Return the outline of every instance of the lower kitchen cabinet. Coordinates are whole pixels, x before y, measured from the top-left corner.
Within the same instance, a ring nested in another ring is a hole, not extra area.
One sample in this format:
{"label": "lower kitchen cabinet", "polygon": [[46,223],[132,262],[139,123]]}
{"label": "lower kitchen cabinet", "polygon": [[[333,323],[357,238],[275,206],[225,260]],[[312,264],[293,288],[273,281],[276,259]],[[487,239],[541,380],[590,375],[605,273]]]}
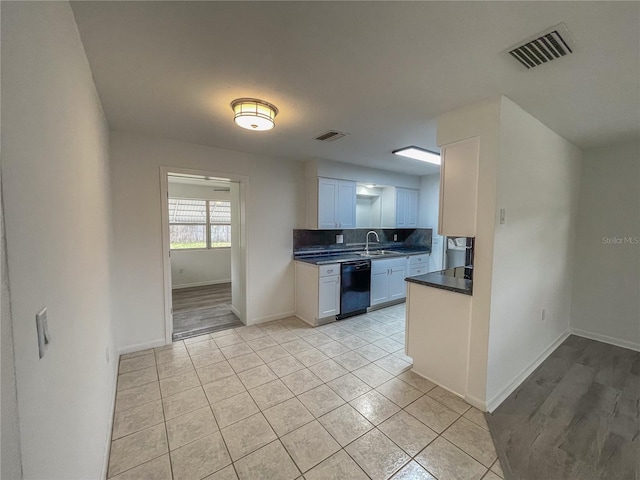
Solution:
{"label": "lower kitchen cabinet", "polygon": [[388,302],[402,299],[406,297],[406,284],[405,282],[407,262],[406,257],[399,257],[399,258],[372,260],[371,265],[371,307]]}
{"label": "lower kitchen cabinet", "polygon": [[429,254],[424,254],[420,255],[409,256],[407,264],[408,269],[407,276],[412,277],[428,273]]}
{"label": "lower kitchen cabinet", "polygon": [[332,275],[334,276],[321,277],[319,278],[318,291],[318,318],[323,318],[333,316],[340,314],[340,287],[341,275]]}
{"label": "lower kitchen cabinet", "polygon": [[295,261],[295,313],[297,317],[314,326],[323,324],[335,320],[335,316],[340,314],[340,284],[341,280],[340,269],[340,264],[323,265],[319,266],[299,261]]}

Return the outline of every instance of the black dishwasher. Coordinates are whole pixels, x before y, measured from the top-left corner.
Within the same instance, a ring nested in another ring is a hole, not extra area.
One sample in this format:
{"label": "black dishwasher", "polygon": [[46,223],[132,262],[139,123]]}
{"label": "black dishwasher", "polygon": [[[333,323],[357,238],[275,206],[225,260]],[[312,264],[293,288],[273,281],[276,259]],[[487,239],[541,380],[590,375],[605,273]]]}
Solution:
{"label": "black dishwasher", "polygon": [[341,306],[340,314],[336,317],[338,320],[358,314],[365,313],[370,304],[371,260],[346,261],[341,264],[341,296],[340,300]]}

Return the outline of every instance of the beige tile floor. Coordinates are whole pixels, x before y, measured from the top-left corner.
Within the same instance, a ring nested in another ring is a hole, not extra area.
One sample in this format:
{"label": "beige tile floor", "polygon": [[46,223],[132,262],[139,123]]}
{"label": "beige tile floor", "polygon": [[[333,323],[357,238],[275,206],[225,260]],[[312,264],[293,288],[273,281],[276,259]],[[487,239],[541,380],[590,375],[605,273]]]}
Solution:
{"label": "beige tile floor", "polygon": [[313,329],[296,318],[292,318],[205,335],[158,348],[121,356],[108,478],[118,479],[161,479],[258,480],[381,479],[495,480],[503,477],[483,414],[453,395],[410,371],[411,359],[404,354],[405,305],[399,305]]}

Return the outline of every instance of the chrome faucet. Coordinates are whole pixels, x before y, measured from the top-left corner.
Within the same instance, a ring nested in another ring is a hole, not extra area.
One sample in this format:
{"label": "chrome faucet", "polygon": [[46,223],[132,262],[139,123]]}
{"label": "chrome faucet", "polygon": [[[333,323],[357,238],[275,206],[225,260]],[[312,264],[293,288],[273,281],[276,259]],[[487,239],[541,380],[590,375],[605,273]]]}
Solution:
{"label": "chrome faucet", "polygon": [[378,234],[374,231],[369,231],[366,236],[366,241],[365,254],[369,255],[369,236],[370,234],[374,234],[378,243],[380,242]]}

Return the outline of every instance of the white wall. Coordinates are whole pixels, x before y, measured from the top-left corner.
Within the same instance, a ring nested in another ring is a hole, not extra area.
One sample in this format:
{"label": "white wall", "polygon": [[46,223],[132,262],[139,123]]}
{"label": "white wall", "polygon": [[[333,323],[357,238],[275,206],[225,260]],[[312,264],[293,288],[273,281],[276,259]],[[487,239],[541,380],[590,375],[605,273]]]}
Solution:
{"label": "white wall", "polygon": [[640,145],[636,142],[583,152],[582,177],[575,253],[576,257],[572,301],[571,329],[581,335],[634,349],[640,351]]}
{"label": "white wall", "polygon": [[[500,147],[497,182],[497,211],[502,208],[506,209],[506,224],[495,226],[487,388],[487,398],[490,405],[522,381],[531,368],[547,355],[568,332],[571,312],[571,296],[575,231],[580,175],[581,151],[548,128],[504,96],[501,101],[500,136]],[[541,317],[543,308],[546,312],[544,322]]]}
{"label": "white wall", "polygon": [[372,168],[328,160],[310,160],[306,162],[305,174],[307,178],[322,177],[350,180],[365,184],[370,184],[418,189],[420,185],[420,177],[411,175]]}
{"label": "white wall", "polygon": [[[117,363],[112,338],[110,298],[110,259],[112,254],[108,159],[108,131],[91,73],[69,4],[65,2],[2,2],[2,178],[13,327],[22,459],[24,478],[53,479],[95,479],[101,477],[108,449]],[[34,315],[47,306],[49,329],[52,339],[44,358],[39,360]]]}
{"label": "white wall", "polygon": [[[231,248],[218,248],[203,250],[172,250],[171,255],[171,276],[173,288],[181,288],[231,282]],[[168,184],[169,196],[175,198],[204,199],[212,200],[231,201],[230,191],[216,191],[214,186],[196,185],[172,182],[170,176]]]}
{"label": "white wall", "polygon": [[418,214],[419,214],[418,225],[421,228],[432,228],[432,252],[429,259],[428,271],[437,271],[443,269],[444,237],[437,234],[438,226],[439,204],[440,178],[440,173],[420,177],[420,188]]}
{"label": "white wall", "polygon": [[22,478],[19,423],[15,369],[12,320],[10,300],[10,292],[7,268],[5,228],[4,223],[4,210],[2,198],[1,178],[0,180],[0,259],[1,293],[0,315],[1,319],[0,328],[0,365],[1,369],[0,410],[0,478],[7,479],[17,479]]}
{"label": "white wall", "polygon": [[472,316],[469,333],[470,337],[469,349],[468,378],[466,400],[478,408],[486,408],[486,396],[490,306],[492,292],[491,283],[493,264],[493,243],[495,231],[496,203],[496,187],[497,165],[499,152],[500,116],[501,97],[494,97],[444,114],[438,117],[437,141],[440,146],[479,136],[480,142],[477,205],[477,218],[476,245],[474,255],[474,275]]}
{"label": "white wall", "polygon": [[246,213],[248,244],[247,249],[248,276],[247,281],[247,323],[251,324],[288,315],[294,311],[294,289],[292,253],[292,229],[304,224],[304,168],[302,163],[281,160],[191,144],[116,132],[111,133],[112,192],[114,216],[115,268],[117,336],[120,347],[126,349],[165,342],[164,322],[161,223],[160,166],[201,170],[230,176],[243,175],[248,176]]}
{"label": "white wall", "polygon": [[206,250],[172,250],[171,255],[171,268],[172,288],[182,288],[231,282],[231,248],[218,248]]}

